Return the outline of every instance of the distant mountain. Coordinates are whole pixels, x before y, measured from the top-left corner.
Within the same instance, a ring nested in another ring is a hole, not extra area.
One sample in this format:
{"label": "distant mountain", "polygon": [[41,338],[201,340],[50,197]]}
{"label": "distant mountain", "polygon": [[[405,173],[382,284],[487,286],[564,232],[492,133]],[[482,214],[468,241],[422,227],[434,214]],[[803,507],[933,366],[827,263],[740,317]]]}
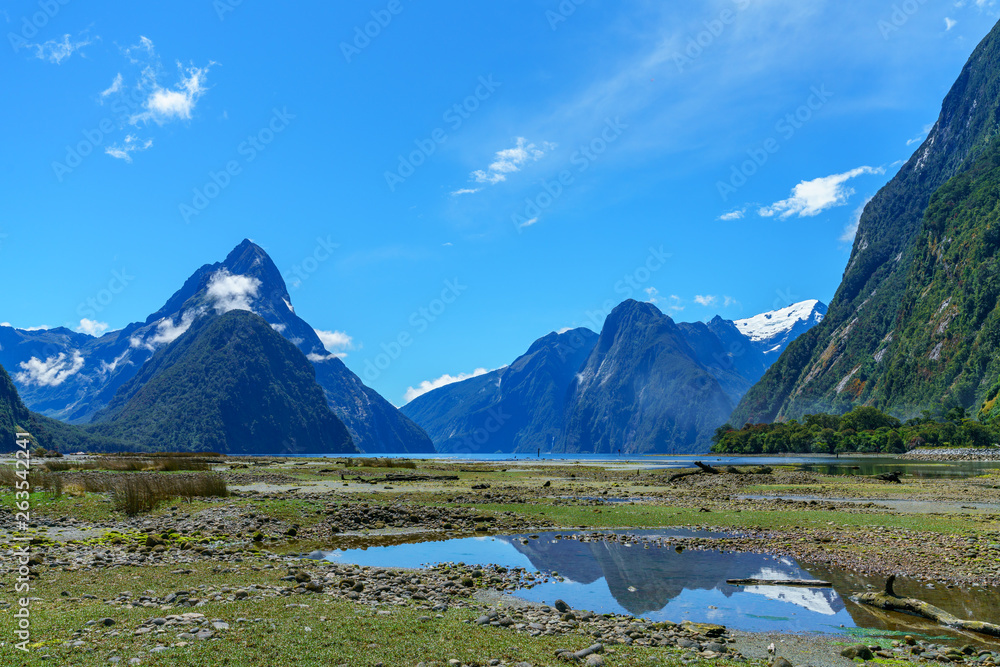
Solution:
{"label": "distant mountain", "polygon": [[559,334],[552,333],[536,341],[527,352],[508,366],[425,394],[402,408],[403,413],[425,428],[440,452],[454,453],[535,452],[539,449],[548,452],[562,438],[568,390],[577,372],[597,342],[598,336],[590,330],[581,328]]}
{"label": "distant mountain", "polygon": [[90,450],[120,450],[126,448],[123,442],[89,433],[82,428],[66,424],[29,411],[22,401],[7,371],[0,365],[0,452],[17,451],[16,436],[18,432],[28,433],[33,442],[31,449],[36,445],[55,451],[73,452],[81,449]]}
{"label": "distant mountain", "polygon": [[807,300],[781,309],[760,314],[750,318],[737,320],[733,323],[739,333],[750,340],[773,363],[790,343],[807,331],[822,322],[828,310],[827,306],[816,300]]}
{"label": "distant mountain", "polygon": [[246,239],[222,262],[201,266],[165,304],[142,323],[133,323],[124,329],[96,338],[62,328],[32,332],[0,326],[0,364],[10,369],[24,402],[33,410],[71,423],[86,424],[111,403],[117,391],[132,379],[157,352],[171,345],[198,320],[215,318],[233,309],[250,310],[263,318],[306,356],[316,369],[316,378],[330,407],[349,430],[356,445],[366,452],[426,453],[435,451],[428,435],[349,370],[340,359],[326,350],[314,329],[296,315],[282,275],[263,249]]}
{"label": "distant mountain", "polygon": [[615,308],[607,318],[597,343],[570,386],[565,434],[555,451],[577,453],[685,453],[704,450],[714,429],[725,422],[734,405],[716,379],[697,359],[679,327],[653,305],[629,300]]}
{"label": "distant mountain", "polygon": [[338,453],[358,452],[346,427],[329,408],[313,367],[297,348],[279,334],[261,317],[246,310],[235,310],[215,318],[198,318],[174,343],[159,350],[132,379],[123,385],[107,408],[96,415],[96,423],[87,429],[102,435],[138,444],[142,449],[155,448],[166,451],[215,451],[231,455]]}
{"label": "distant mountain", "polygon": [[[609,434],[618,428],[631,445],[673,452],[705,448],[711,430],[723,423],[732,407],[761,376],[787,344],[822,320],[827,307],[814,300],[736,322],[717,317],[708,323],[675,323],[651,304],[623,303],[614,318],[609,317],[601,336],[583,328],[541,338],[508,367],[428,392],[401,409],[428,432],[439,451],[460,453],[481,452],[592,451],[590,447],[612,447]],[[614,353],[593,358],[600,337],[613,342]],[[708,400],[704,420],[690,421],[701,408],[700,400]],[[588,380],[586,365],[591,363],[594,376]],[[567,430],[572,418],[574,431]]]}
{"label": "distant mountain", "polygon": [[817,412],[843,413],[858,405],[870,405],[903,419],[954,406],[992,414],[1000,388],[1000,256],[1000,234],[996,220],[999,179],[997,137],[1000,130],[1000,23],[975,50],[943,103],[941,114],[926,140],[894,177],[865,207],[844,277],[824,321],[792,344],[745,397],[733,415],[733,423],[766,422]]}

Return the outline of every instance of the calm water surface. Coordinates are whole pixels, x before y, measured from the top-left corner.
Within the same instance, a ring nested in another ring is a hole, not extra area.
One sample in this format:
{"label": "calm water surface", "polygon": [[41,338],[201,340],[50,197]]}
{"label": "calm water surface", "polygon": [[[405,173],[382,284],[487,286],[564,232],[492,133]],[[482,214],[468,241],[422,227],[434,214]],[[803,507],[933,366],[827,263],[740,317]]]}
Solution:
{"label": "calm water surface", "polygon": [[[802,564],[791,558],[757,554],[687,550],[678,553],[669,543],[671,537],[713,537],[713,533],[669,529],[628,532],[637,540],[631,545],[591,538],[569,540],[566,533],[537,533],[537,540],[524,535],[466,538],[314,553],[314,557],[341,563],[383,567],[419,567],[442,562],[462,562],[469,565],[493,564],[550,574],[556,572],[566,580],[545,583],[515,592],[518,597],[549,604],[560,598],[575,608],[639,616],[652,620],[710,622],[745,631],[769,632],[857,633],[861,628],[882,632],[917,632],[968,643],[970,636],[955,635],[919,618],[867,609],[850,601],[851,594],[882,586],[883,581],[828,567]],[[901,580],[897,584],[897,593],[916,596],[964,617],[1000,622],[1000,593],[996,590],[962,591]],[[803,588],[772,586],[740,587],[728,585],[725,580],[738,578],[787,579],[820,579],[834,583],[833,588]],[[665,546],[643,544],[651,538],[667,542]]]}

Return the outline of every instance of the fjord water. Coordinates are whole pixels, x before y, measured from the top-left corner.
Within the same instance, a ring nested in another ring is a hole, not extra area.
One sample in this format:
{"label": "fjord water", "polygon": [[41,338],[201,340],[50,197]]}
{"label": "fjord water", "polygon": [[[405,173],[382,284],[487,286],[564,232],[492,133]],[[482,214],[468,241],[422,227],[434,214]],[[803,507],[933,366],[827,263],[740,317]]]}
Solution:
{"label": "fjord water", "polygon": [[[1000,461],[958,461],[938,462],[903,459],[887,456],[804,456],[786,455],[764,456],[720,456],[711,454],[676,456],[656,455],[561,454],[544,453],[540,456],[525,454],[496,453],[492,454],[371,454],[351,455],[352,458],[398,458],[402,459],[483,462],[509,462],[513,464],[539,463],[549,465],[569,464],[575,462],[599,464],[615,463],[649,470],[693,468],[696,460],[715,466],[789,466],[808,471],[831,475],[857,475],[868,476],[897,471],[918,478],[963,478],[981,475],[1000,468]],[[307,458],[344,458],[343,454],[306,455]]]}
{"label": "fjord water", "polygon": [[[574,608],[601,613],[629,614],[655,621],[718,623],[737,630],[760,632],[858,633],[863,631],[920,633],[968,642],[971,637],[952,634],[922,619],[864,608],[848,599],[855,593],[883,586],[883,580],[823,566],[804,565],[786,557],[712,550],[675,550],[670,539],[718,536],[702,531],[667,529],[608,533],[631,538],[601,539],[593,533],[573,534],[548,532],[529,535],[474,537],[314,553],[313,557],[362,566],[413,568],[444,562],[461,562],[467,565],[497,565],[541,573],[540,584],[513,592],[517,597],[550,604],[560,598]],[[1000,592],[993,590],[962,591],[900,580],[896,591],[920,597],[961,617],[995,621],[1000,607]],[[725,580],[741,578],[786,579],[821,579],[833,583],[833,588],[803,588],[772,586],[732,587]]]}

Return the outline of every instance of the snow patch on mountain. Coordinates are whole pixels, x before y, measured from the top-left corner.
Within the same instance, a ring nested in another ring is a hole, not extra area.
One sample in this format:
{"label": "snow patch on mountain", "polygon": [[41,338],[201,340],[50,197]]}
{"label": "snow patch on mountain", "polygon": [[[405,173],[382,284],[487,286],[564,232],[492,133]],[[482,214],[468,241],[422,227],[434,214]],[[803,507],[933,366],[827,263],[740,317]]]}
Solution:
{"label": "snow patch on mountain", "polygon": [[786,335],[801,323],[810,327],[820,323],[824,317],[826,309],[824,305],[817,300],[807,300],[782,309],[763,313],[750,318],[735,321],[738,331],[752,341],[757,342],[779,339]]}

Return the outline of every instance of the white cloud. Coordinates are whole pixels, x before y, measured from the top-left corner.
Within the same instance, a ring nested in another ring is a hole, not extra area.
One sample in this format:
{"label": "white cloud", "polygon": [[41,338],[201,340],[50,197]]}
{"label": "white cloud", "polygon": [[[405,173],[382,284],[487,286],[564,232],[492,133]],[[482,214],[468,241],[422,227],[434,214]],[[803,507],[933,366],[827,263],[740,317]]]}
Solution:
{"label": "white cloud", "polygon": [[[157,331],[145,346],[151,350],[157,345],[171,343],[185,333],[193,323],[198,313],[194,311],[188,311],[182,314],[181,322],[175,325],[172,318],[166,318],[157,323]],[[134,338],[129,340],[132,347],[137,347],[136,342],[137,339]]]}
{"label": "white cloud", "polygon": [[[102,376],[107,376],[114,372],[119,365],[124,361],[131,351],[126,349],[126,351],[109,363],[105,361],[101,361],[101,367],[99,371]],[[131,365],[130,361],[126,364]]]}
{"label": "white cloud", "polygon": [[696,295],[694,298],[695,303],[706,307],[711,306],[717,303],[719,297],[712,295]]}
{"label": "white cloud", "polygon": [[469,379],[481,376],[491,372],[484,368],[479,368],[471,373],[461,373],[456,376],[446,374],[436,379],[422,381],[417,388],[410,387],[405,391],[404,401],[408,403],[425,394],[438,388]]}
{"label": "white cloud", "polygon": [[122,144],[113,144],[105,149],[105,153],[117,159],[121,159],[128,163],[132,163],[131,153],[149,149],[153,144],[153,140],[149,139],[144,141],[137,139],[134,135],[128,134]]}
{"label": "white cloud", "polygon": [[865,208],[872,199],[872,197],[868,197],[854,212],[850,222],[848,223],[839,239],[843,243],[853,243],[858,229],[860,220]]}
{"label": "white cloud", "polygon": [[519,224],[518,227],[520,229],[526,228],[534,225],[538,223],[540,218],[534,217]]}
{"label": "white cloud", "polygon": [[[310,359],[314,361],[322,361],[333,357],[342,358],[347,356],[346,351],[354,349],[353,338],[344,332],[338,331],[327,331],[316,329],[314,330],[324,347],[331,354],[328,356],[318,355],[309,355]],[[312,359],[313,356],[319,357],[317,359]]]}
{"label": "white cloud", "polygon": [[723,306],[727,308],[733,306],[742,307],[741,302],[734,298],[730,296],[723,296]]}
{"label": "white cloud", "polygon": [[41,44],[27,44],[28,48],[34,49],[36,58],[47,61],[53,64],[60,64],[71,56],[75,52],[92,43],[88,37],[79,37],[77,41],[74,41],[69,34],[64,34],[62,41],[52,40],[47,41]]}
{"label": "white cloud", "polygon": [[139,43],[122,49],[125,56],[134,64],[138,64],[143,60],[155,56],[155,46],[151,40],[144,36],[140,36]]}
{"label": "white cloud", "polygon": [[945,17],[944,21],[946,26],[946,31],[950,31],[957,23],[957,21],[952,19],[948,17]]}
{"label": "white cloud", "polygon": [[920,143],[925,140],[929,133],[934,127],[934,122],[929,124],[925,125],[920,134],[913,138],[907,140],[906,145],[909,146]]}
{"label": "white cloud", "polygon": [[482,188],[464,188],[451,192],[451,196],[459,196],[469,194],[474,194],[480,192]]}
{"label": "white cloud", "polygon": [[494,185],[501,182],[506,181],[508,175],[518,172],[526,163],[538,161],[549,151],[557,147],[553,143],[543,142],[541,149],[533,143],[528,143],[524,137],[517,137],[515,147],[499,151],[495,154],[494,161],[486,170],[479,170],[472,172],[471,177],[476,183]]}
{"label": "white cloud", "polygon": [[22,371],[16,375],[17,382],[27,385],[36,384],[40,386],[59,386],[70,377],[78,373],[84,367],[84,358],[79,351],[73,350],[70,354],[62,353],[48,358],[44,361],[34,357],[27,361],[19,364]]}
{"label": "white cloud", "polygon": [[662,303],[664,300],[655,287],[648,287],[645,291],[647,295],[649,303],[656,304]]}
{"label": "white cloud", "polygon": [[197,101],[205,93],[205,78],[212,63],[204,68],[190,67],[185,70],[181,68],[180,82],[172,89],[163,88],[155,81],[155,75],[151,75],[151,89],[144,104],[145,111],[130,118],[132,124],[144,123],[152,121],[160,125],[176,120],[190,120]]}
{"label": "white cloud", "polygon": [[225,269],[220,269],[210,279],[207,291],[207,295],[212,302],[217,313],[222,314],[235,310],[251,310],[251,300],[257,297],[261,282],[252,276],[234,275]]}
{"label": "white cloud", "polygon": [[124,82],[122,73],[118,73],[110,86],[99,94],[102,99],[121,91]]}
{"label": "white cloud", "polygon": [[98,336],[106,331],[110,326],[106,323],[105,323],[84,318],[80,322],[76,330],[79,332],[94,336]]}
{"label": "white cloud", "polygon": [[778,215],[782,218],[787,218],[792,216],[805,217],[815,216],[830,208],[846,204],[848,199],[854,194],[854,190],[843,185],[849,180],[861,175],[870,174],[883,174],[885,169],[863,166],[844,173],[801,182],[793,188],[792,196],[788,199],[777,202],[768,207],[762,207],[758,212],[763,218]]}
{"label": "white cloud", "polygon": [[741,219],[745,217],[745,209],[741,209],[720,215],[718,219],[722,221],[729,221]]}
{"label": "white cloud", "polygon": [[272,329],[279,333],[283,333],[287,327],[285,324],[277,323],[273,323],[275,324],[271,324]]}

